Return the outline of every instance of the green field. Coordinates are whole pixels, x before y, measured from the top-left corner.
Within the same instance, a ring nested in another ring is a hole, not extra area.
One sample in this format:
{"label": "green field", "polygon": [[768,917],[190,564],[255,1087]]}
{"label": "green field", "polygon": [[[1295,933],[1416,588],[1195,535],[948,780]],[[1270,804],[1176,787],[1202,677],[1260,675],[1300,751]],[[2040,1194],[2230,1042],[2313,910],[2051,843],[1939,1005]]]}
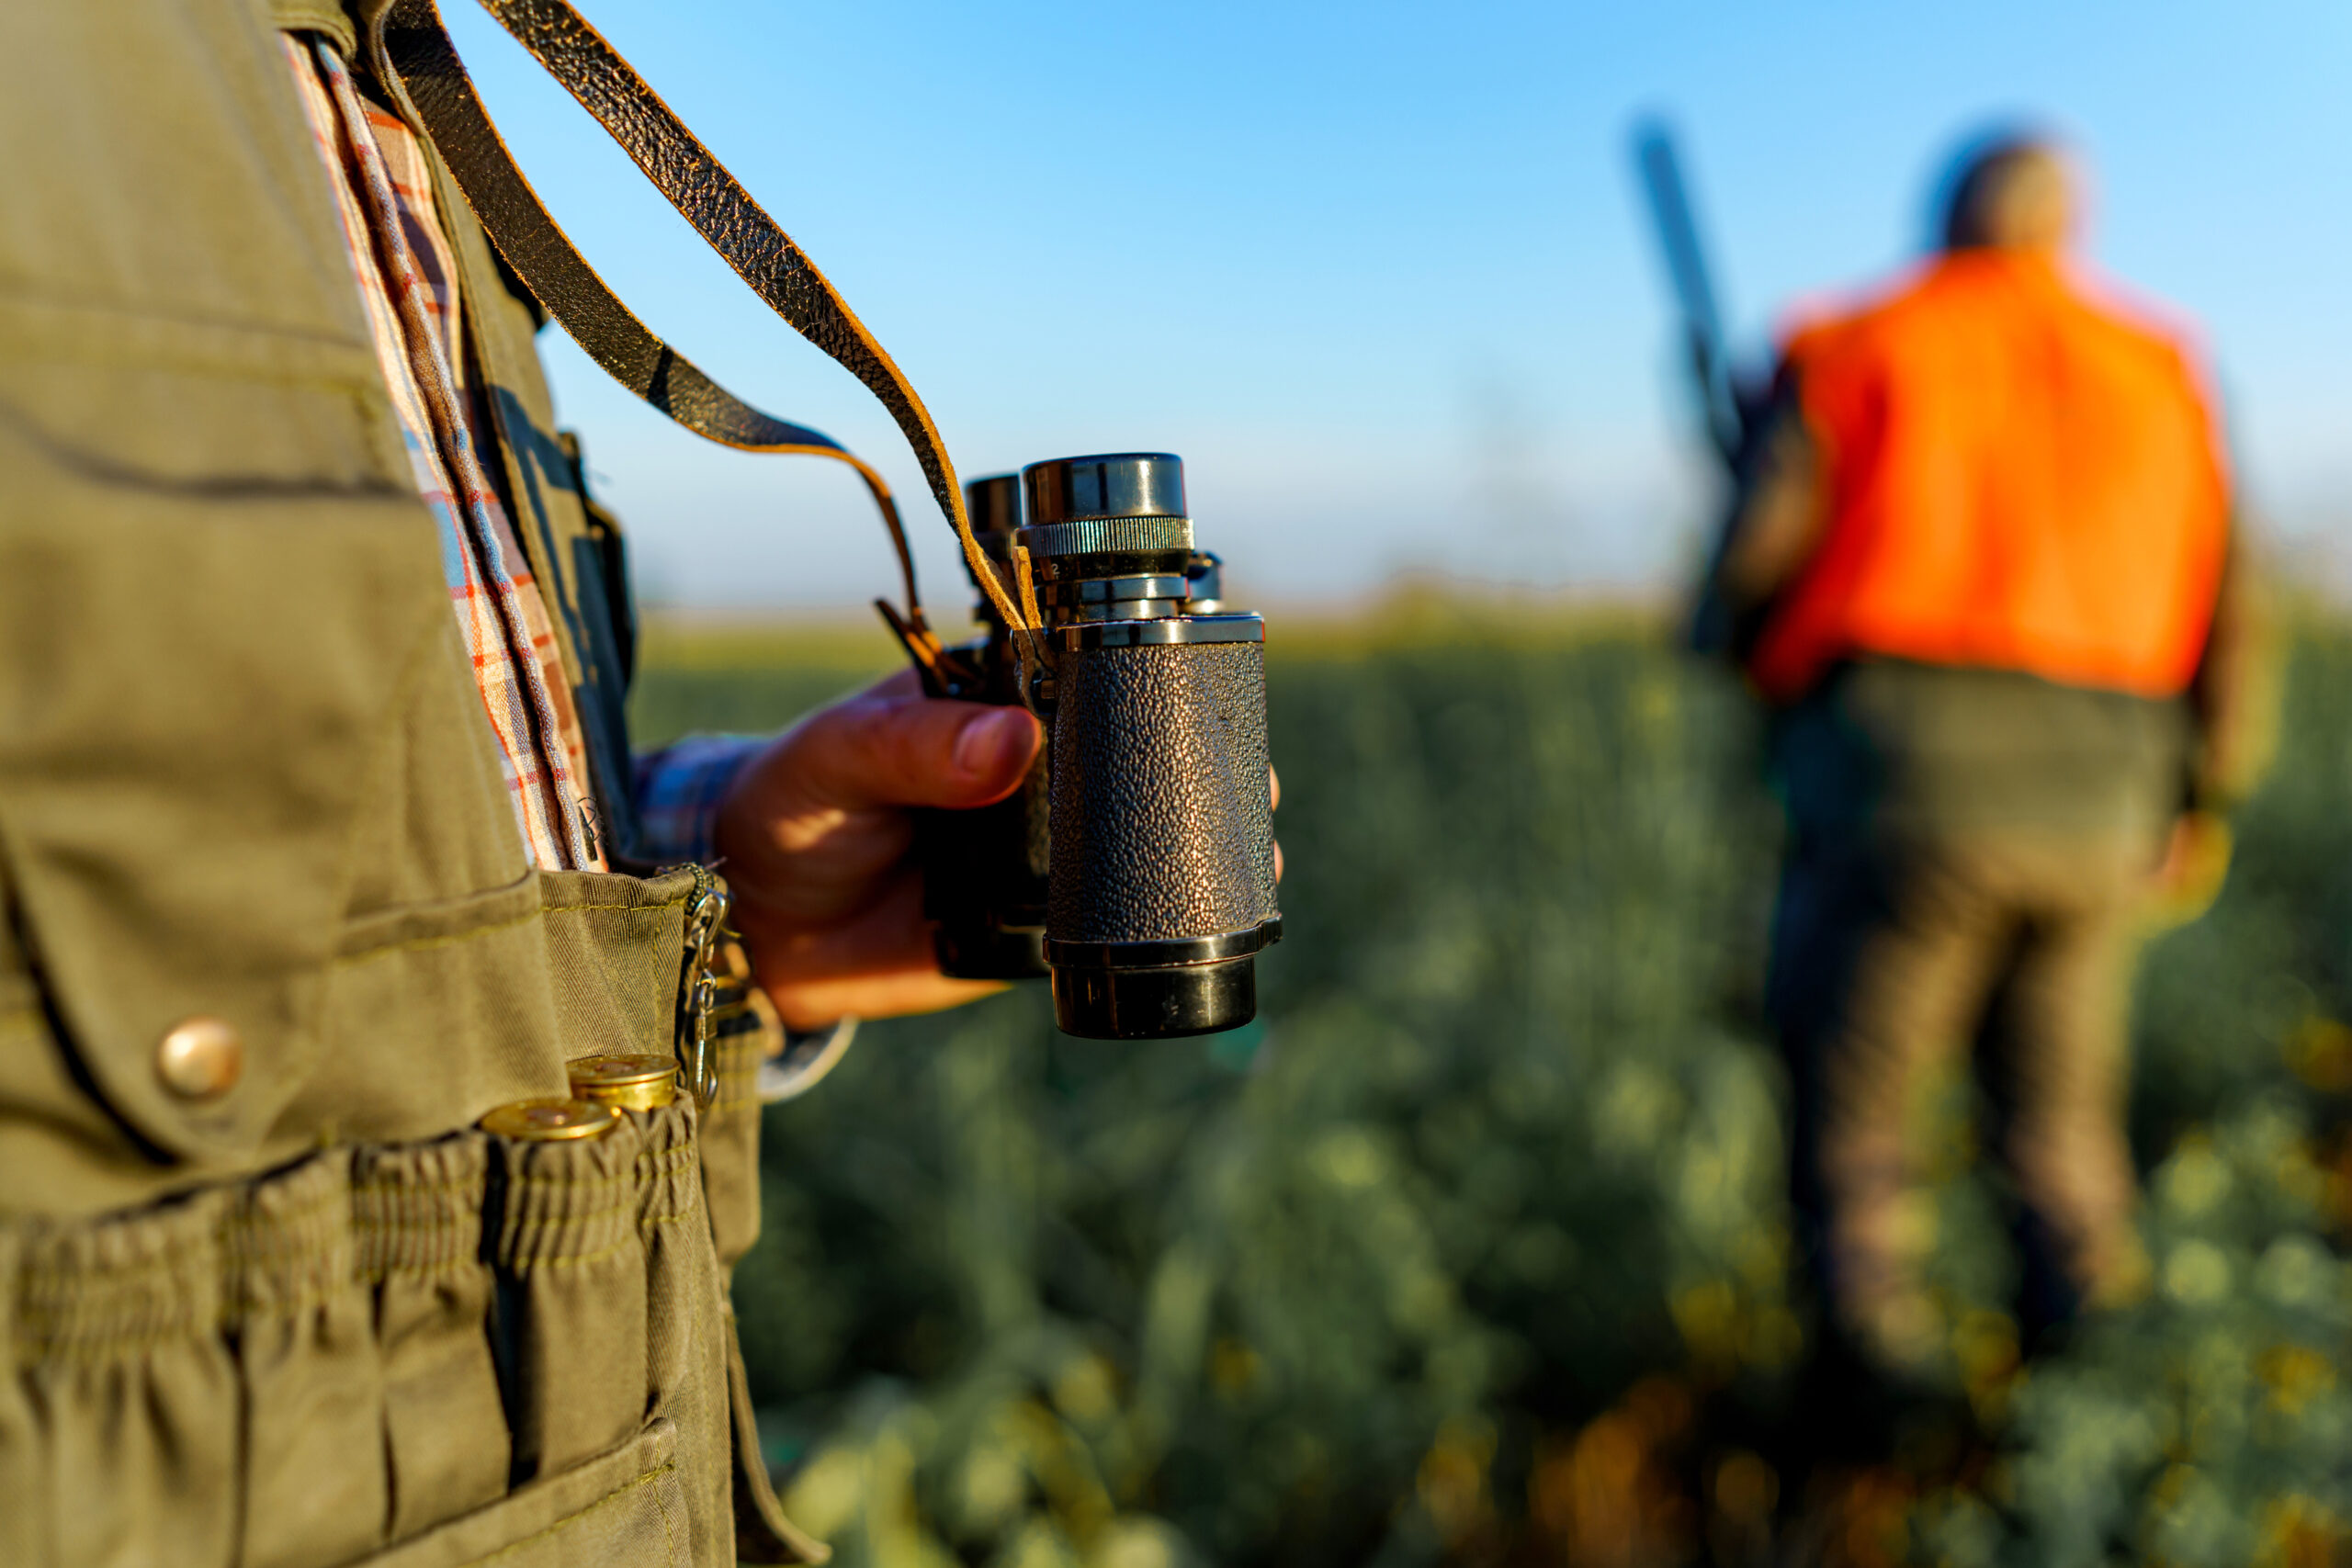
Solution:
{"label": "green field", "polygon": [[[1754,716],[1730,684],[1679,660],[1638,622],[1419,606],[1384,617],[1385,632],[1275,626],[1269,650],[1287,940],[1261,963],[1261,1021],[1230,1036],[1137,1047],[1063,1039],[1034,990],[939,1017],[874,1025],[826,1087],[769,1114],[763,1238],[736,1281],[747,1358],[791,1506],[846,1566],[1767,1562],[1777,1512],[1833,1523],[1807,1561],[2022,1563],[2322,1562],[2352,1515],[2352,1404],[2340,1371],[2352,1316],[2340,1227],[2352,1211],[2352,1148],[2336,1131],[2351,1100],[2352,634],[2314,626],[2293,641],[2280,766],[2243,818],[2233,876],[2211,917],[2158,942],[2143,973],[2133,1137],[2149,1181],[2155,1294],[2022,1369],[1999,1301],[2009,1268],[1996,1190],[1967,1176],[1965,1126],[1949,1119],[1938,1229],[1951,1387],[1969,1395],[1998,1442],[1951,1464],[1903,1456],[1815,1500],[1780,1496],[1787,1382],[1804,1322],[1786,1281],[1778,1065],[1753,1024],[1778,827],[1754,776]],[[881,637],[670,631],[650,638],[636,705],[641,742],[695,728],[768,728],[888,664]]]}

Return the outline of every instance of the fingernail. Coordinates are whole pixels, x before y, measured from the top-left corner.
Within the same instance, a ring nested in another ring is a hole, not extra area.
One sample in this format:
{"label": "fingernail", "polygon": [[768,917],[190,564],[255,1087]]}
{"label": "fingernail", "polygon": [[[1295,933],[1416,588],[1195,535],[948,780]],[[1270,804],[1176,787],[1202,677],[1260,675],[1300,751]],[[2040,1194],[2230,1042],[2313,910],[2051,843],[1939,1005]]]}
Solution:
{"label": "fingernail", "polygon": [[978,716],[966,725],[956,739],[952,760],[956,771],[978,776],[992,772],[1027,724],[1027,715],[1016,709],[1002,709]]}

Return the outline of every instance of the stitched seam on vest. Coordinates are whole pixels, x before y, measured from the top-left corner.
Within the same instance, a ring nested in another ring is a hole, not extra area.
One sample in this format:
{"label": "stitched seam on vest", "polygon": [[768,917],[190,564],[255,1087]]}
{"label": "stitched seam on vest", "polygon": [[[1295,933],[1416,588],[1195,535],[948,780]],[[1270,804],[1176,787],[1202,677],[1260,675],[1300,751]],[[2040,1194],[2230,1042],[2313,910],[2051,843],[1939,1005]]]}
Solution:
{"label": "stitched seam on vest", "polygon": [[683,907],[691,894],[684,892],[676,897],[648,904],[618,904],[585,902],[540,906],[520,916],[459,931],[410,939],[335,954],[331,962],[337,967],[348,966],[392,953],[425,950],[452,945],[503,932],[551,914],[604,911],[626,915]]}
{"label": "stitched seam on vest", "polygon": [[[174,1238],[151,1255],[97,1268],[27,1260],[10,1281],[16,1299],[18,1365],[87,1364],[228,1334],[260,1318],[288,1319],[390,1279],[420,1280],[480,1273],[486,1267],[477,1252],[484,1215],[466,1214],[380,1217],[361,1213],[363,1196],[446,1194],[478,1202],[484,1186],[479,1179],[460,1178],[413,1182],[377,1179],[330,1183],[279,1209],[226,1213],[201,1230]],[[701,1211],[699,1185],[670,1188],[676,1208],[637,1213],[637,1202],[699,1165],[696,1145],[684,1143],[638,1152],[628,1171],[583,1178],[518,1171],[510,1179],[519,1184],[602,1197],[628,1194],[586,1212],[526,1221],[515,1233],[525,1256],[503,1267],[514,1273],[603,1262],[643,1243],[662,1226],[695,1220]],[[461,1239],[464,1254],[413,1263],[383,1261],[387,1248],[358,1242],[384,1235]],[[582,1255],[528,1258],[556,1234],[632,1220],[609,1244]],[[167,1298],[209,1280],[219,1281],[211,1300],[175,1311]],[[256,1291],[266,1277],[285,1283]]]}
{"label": "stitched seam on vest", "polygon": [[112,365],[346,389],[366,389],[381,384],[372,352],[360,344],[263,323],[213,322],[96,303],[85,304],[33,298],[0,290],[0,342],[13,355],[82,364]]}
{"label": "stitched seam on vest", "polygon": [[[518,1277],[540,1270],[591,1265],[607,1260],[631,1248],[642,1248],[642,1238],[632,1233],[625,1233],[617,1239],[592,1252],[516,1260],[504,1266],[507,1271]],[[606,1215],[616,1211],[603,1211]]]}
{"label": "stitched seam on vest", "polygon": [[360,1218],[352,1221],[353,1231],[378,1234],[405,1233],[425,1235],[452,1233],[477,1227],[466,1224],[456,1222],[442,1224],[400,1220],[379,1220]]}
{"label": "stitched seam on vest", "polygon": [[[266,1216],[235,1216],[224,1219],[208,1235],[129,1264],[97,1268],[59,1267],[41,1261],[20,1266],[17,1277],[29,1280],[104,1278],[121,1279],[161,1268],[182,1252],[239,1246],[256,1235],[282,1235],[291,1223],[337,1210],[348,1197],[348,1190],[331,1190]],[[316,1239],[304,1237],[285,1247],[225,1254],[223,1261],[233,1267],[243,1267],[276,1256],[312,1254],[322,1250]]]}
{"label": "stitched seam on vest", "polygon": [[[215,1245],[235,1245],[250,1235],[277,1233],[290,1221],[309,1217],[334,1208],[348,1195],[347,1191],[333,1190],[266,1217],[239,1216],[224,1219],[207,1235],[174,1244],[152,1257],[119,1265],[62,1268],[40,1261],[20,1265],[18,1278],[29,1280],[96,1278],[121,1279],[164,1267],[174,1257],[195,1250],[209,1250]],[[269,1255],[256,1252],[235,1254],[225,1260],[234,1265]],[[290,1249],[298,1253],[315,1250],[315,1243],[304,1240]]]}
{"label": "stitched seam on vest", "polygon": [[[504,1266],[507,1270],[518,1276],[543,1269],[584,1266],[605,1261],[634,1247],[642,1247],[645,1236],[625,1233],[612,1242],[591,1252],[518,1259]],[[639,1216],[637,1223],[639,1233],[695,1217],[695,1210],[691,1206],[680,1210]],[[626,1205],[566,1218],[566,1224],[602,1219],[625,1211]]]}
{"label": "stitched seam on vest", "polygon": [[[292,1290],[257,1295],[245,1273],[263,1259],[236,1252],[239,1235],[268,1227],[255,1222],[232,1220],[214,1235],[128,1267],[96,1271],[33,1263],[18,1272],[17,1314],[22,1329],[17,1359],[20,1366],[111,1359],[130,1352],[185,1343],[192,1338],[220,1336],[260,1318],[290,1319],[373,1283],[356,1266],[348,1275],[333,1269],[332,1247],[309,1259],[315,1265]],[[191,1269],[213,1270],[221,1286],[212,1309],[110,1332],[75,1329],[85,1314],[146,1288],[186,1284]],[[313,1212],[326,1203],[304,1205]]]}
{"label": "stitched seam on vest", "polygon": [[348,60],[356,52],[357,34],[348,16],[335,6],[308,0],[271,0],[272,25],[280,31],[314,31],[327,36],[342,56]]}
{"label": "stitched seam on vest", "polygon": [[500,1548],[483,1556],[468,1560],[461,1568],[476,1568],[510,1555],[569,1529],[590,1514],[618,1501],[639,1488],[674,1472],[675,1461],[667,1461],[655,1469],[643,1473],[620,1487],[571,1514],[566,1516],[530,1536]]}
{"label": "stitched seam on vest", "polygon": [[387,1193],[396,1195],[417,1193],[450,1193],[479,1197],[485,1183],[481,1178],[469,1179],[460,1178],[447,1180],[409,1182],[394,1180],[371,1179],[352,1183],[353,1193]]}
{"label": "stitched seam on vest", "polygon": [[635,1156],[631,1171],[582,1177],[560,1173],[517,1172],[505,1179],[510,1185],[587,1190],[636,1185],[645,1174],[669,1174],[686,1168],[696,1161],[696,1151],[691,1146],[683,1146],[644,1151]]}
{"label": "stitched seam on vest", "polygon": [[[643,1245],[643,1235],[625,1235],[592,1253],[571,1256],[558,1256],[514,1266],[516,1273],[532,1269],[582,1265],[600,1261],[628,1249],[633,1245]],[[640,1232],[695,1217],[692,1209],[681,1210],[641,1216],[637,1223]],[[601,1211],[599,1216],[616,1211]]]}
{"label": "stitched seam on vest", "polygon": [[677,1561],[680,1555],[675,1527],[673,1523],[668,1501],[658,1486],[654,1493],[654,1503],[664,1528],[665,1542],[672,1562]]}
{"label": "stitched seam on vest", "polygon": [[368,1283],[383,1283],[397,1280],[403,1282],[431,1280],[461,1274],[483,1275],[489,1271],[488,1266],[476,1258],[452,1258],[434,1264],[395,1266],[384,1271],[382,1280]]}

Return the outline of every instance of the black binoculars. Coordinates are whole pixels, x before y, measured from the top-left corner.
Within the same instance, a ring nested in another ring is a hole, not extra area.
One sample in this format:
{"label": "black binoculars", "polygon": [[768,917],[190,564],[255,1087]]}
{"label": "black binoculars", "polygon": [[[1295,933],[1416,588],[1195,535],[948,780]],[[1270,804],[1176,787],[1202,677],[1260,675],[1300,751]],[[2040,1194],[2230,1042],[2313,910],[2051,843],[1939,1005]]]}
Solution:
{"label": "black binoculars", "polygon": [[1001,979],[1051,976],[1057,1025],[1069,1034],[1104,1039],[1170,1038],[1237,1028],[1256,1015],[1254,953],[1279,939],[1265,707],[1262,618],[1222,610],[1218,558],[1196,550],[1179,457],[1164,454],[1115,454],[1058,459],[971,482],[966,491],[976,538],[1010,580],[1016,543],[1027,556],[1042,631],[1025,651],[983,594],[978,612],[987,634],[955,660],[973,677],[950,695],[996,704],[1028,703],[1050,735],[1023,787],[989,807],[918,812],[915,839],[942,970],[952,976]]}

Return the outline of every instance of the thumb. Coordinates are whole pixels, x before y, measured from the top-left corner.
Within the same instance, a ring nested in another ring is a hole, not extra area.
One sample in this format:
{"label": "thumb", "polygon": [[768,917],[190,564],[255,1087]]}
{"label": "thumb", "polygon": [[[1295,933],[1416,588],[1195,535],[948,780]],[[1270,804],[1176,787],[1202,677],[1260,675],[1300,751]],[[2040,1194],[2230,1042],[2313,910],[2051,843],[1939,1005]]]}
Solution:
{"label": "thumb", "polygon": [[1024,777],[1041,742],[1041,728],[1026,710],[877,690],[820,711],[794,730],[778,749],[778,775],[793,780],[794,791],[811,806],[851,811],[905,806],[969,807],[988,804],[1011,793]]}

